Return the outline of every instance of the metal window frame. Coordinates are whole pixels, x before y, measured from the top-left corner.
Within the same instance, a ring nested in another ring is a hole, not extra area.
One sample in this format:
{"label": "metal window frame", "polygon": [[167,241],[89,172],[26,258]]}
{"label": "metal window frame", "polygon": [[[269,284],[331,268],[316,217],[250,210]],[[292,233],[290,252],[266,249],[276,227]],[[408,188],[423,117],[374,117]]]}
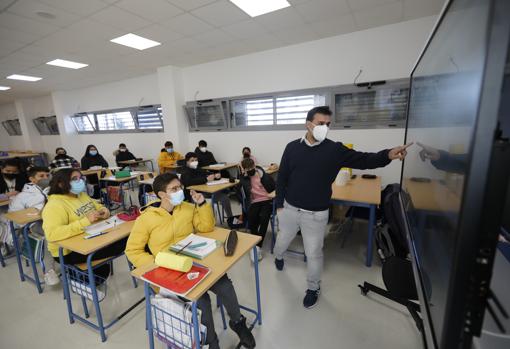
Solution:
{"label": "metal window frame", "polygon": [[[56,118],[55,114],[50,116],[41,116],[36,118],[32,120],[34,124],[40,135],[45,135],[43,136],[50,135],[59,135],[60,133],[59,129],[58,128],[58,123],[57,126],[57,132],[52,131],[51,127],[49,126],[48,121],[51,119],[55,119],[55,123],[56,122]],[[42,131],[37,123],[37,121],[41,121],[46,127],[49,132],[49,133],[44,132],[40,132]]]}
{"label": "metal window frame", "polygon": [[[11,136],[22,136],[22,132],[19,120],[18,118],[14,119],[10,119],[3,121],[2,120],[2,125],[10,137]],[[13,125],[13,123],[15,124],[17,125]]]}
{"label": "metal window frame", "polygon": [[[189,132],[212,131],[222,131],[226,130],[230,128],[230,121],[228,116],[230,115],[230,109],[227,100],[223,99],[209,99],[211,100],[197,101],[193,101],[187,102],[183,107],[186,118],[188,125]],[[188,108],[195,108],[201,106],[219,106],[221,113],[223,116],[223,126],[198,126],[197,122],[196,113],[191,114]]]}

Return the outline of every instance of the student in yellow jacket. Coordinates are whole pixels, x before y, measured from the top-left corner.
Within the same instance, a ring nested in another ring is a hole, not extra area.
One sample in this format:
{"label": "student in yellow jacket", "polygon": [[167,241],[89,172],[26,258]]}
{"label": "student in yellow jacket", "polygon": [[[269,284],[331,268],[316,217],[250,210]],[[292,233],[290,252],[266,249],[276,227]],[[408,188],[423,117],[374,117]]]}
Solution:
{"label": "student in yellow jacket", "polygon": [[166,143],[165,141],[165,146],[161,151],[158,160],[158,165],[161,173],[163,172],[163,168],[166,167],[171,167],[175,165],[176,165],[177,161],[183,159],[183,156],[179,153],[175,151],[173,147],[173,143],[169,141],[167,141]]}
{"label": "student in yellow jacket", "polygon": [[[167,251],[169,247],[194,232],[201,233],[208,233],[214,229],[215,221],[211,205],[206,202],[203,195],[191,190],[191,195],[194,203],[184,202],[184,195],[183,188],[177,176],[172,173],[165,173],[156,177],[153,184],[154,191],[160,200],[145,209],[140,217],[136,220],[128,240],[125,253],[130,261],[137,267],[153,263],[158,252]],[[225,274],[210,289],[221,301],[225,307],[230,318],[230,326],[238,335],[245,348],[255,348],[255,340],[246,325],[246,319],[240,312],[240,308],[232,282]],[[206,341],[210,349],[219,349],[219,342],[214,327],[210,297],[206,292],[198,301],[198,306],[202,311],[201,321],[207,328],[207,336]]]}
{"label": "student in yellow jacket", "polygon": [[[109,210],[88,196],[86,192],[86,186],[84,178],[79,170],[71,169],[61,169],[54,174],[50,183],[50,187],[48,201],[42,212],[43,228],[48,244],[48,249],[55,261],[59,262],[59,248],[56,242],[84,233],[84,228],[100,220],[108,218],[110,214]],[[127,238],[123,239],[96,252],[93,257],[94,260],[110,257],[122,254],[125,248]],[[86,262],[87,256],[83,255],[64,249],[64,262],[67,264],[78,264]],[[105,279],[109,276],[110,270],[109,265],[104,265],[95,269],[95,274],[100,276]]]}

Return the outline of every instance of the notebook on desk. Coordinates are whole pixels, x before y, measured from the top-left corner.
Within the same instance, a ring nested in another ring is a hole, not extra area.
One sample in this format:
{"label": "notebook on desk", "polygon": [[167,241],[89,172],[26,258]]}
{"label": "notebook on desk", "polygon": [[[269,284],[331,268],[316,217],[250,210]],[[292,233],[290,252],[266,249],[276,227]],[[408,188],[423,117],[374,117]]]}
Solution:
{"label": "notebook on desk", "polygon": [[208,267],[195,263],[194,262],[192,268],[187,272],[182,272],[162,267],[158,267],[142,275],[142,279],[147,282],[163,289],[173,294],[184,296],[196,287],[211,271]]}
{"label": "notebook on desk", "polygon": [[225,178],[221,178],[223,179],[216,180],[209,182],[207,182],[208,187],[209,186],[216,185],[225,184],[229,183],[229,179]]}
{"label": "notebook on desk", "polygon": [[170,247],[170,251],[189,256],[196,259],[203,259],[216,250],[222,243],[217,240],[193,234],[190,234],[189,236],[175,244]]}
{"label": "notebook on desk", "polygon": [[107,230],[115,227],[125,222],[116,216],[113,216],[107,219],[91,225],[85,228],[85,234],[88,235],[94,236],[106,231]]}
{"label": "notebook on desk", "polygon": [[220,168],[225,166],[227,164],[225,163],[215,163],[217,164],[212,164],[208,166],[211,168]]}

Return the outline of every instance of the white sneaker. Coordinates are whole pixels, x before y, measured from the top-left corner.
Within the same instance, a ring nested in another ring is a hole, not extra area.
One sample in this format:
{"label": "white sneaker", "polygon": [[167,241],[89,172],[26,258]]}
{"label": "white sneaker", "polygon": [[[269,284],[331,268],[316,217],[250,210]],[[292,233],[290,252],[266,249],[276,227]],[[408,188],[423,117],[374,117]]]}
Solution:
{"label": "white sneaker", "polygon": [[49,271],[45,273],[44,278],[45,283],[50,286],[58,285],[60,282],[60,280],[58,276],[54,270],[52,269],[49,270]]}
{"label": "white sneaker", "polygon": [[[259,246],[256,246],[257,251],[258,261],[260,262],[263,258],[262,252]],[[250,259],[253,264],[254,262],[254,260],[253,251],[250,251]]]}

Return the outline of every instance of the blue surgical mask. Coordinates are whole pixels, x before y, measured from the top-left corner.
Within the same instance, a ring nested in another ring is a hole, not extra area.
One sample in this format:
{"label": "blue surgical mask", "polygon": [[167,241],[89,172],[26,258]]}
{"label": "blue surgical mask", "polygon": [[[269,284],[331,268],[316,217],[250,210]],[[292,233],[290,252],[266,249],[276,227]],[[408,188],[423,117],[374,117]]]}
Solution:
{"label": "blue surgical mask", "polygon": [[174,149],[173,151],[173,148],[166,148],[166,151],[169,153],[173,153]]}
{"label": "blue surgical mask", "polygon": [[78,179],[80,180],[75,180],[71,181],[71,187],[70,192],[76,195],[79,195],[80,193],[85,191],[86,187],[85,181],[82,179]]}
{"label": "blue surgical mask", "polygon": [[94,156],[96,156],[98,154],[97,150],[91,150],[90,152],[89,150],[89,155]]}
{"label": "blue surgical mask", "polygon": [[174,193],[168,193],[170,197],[170,201],[172,205],[177,206],[181,204],[184,200],[185,196],[184,197],[184,193],[182,189]]}

